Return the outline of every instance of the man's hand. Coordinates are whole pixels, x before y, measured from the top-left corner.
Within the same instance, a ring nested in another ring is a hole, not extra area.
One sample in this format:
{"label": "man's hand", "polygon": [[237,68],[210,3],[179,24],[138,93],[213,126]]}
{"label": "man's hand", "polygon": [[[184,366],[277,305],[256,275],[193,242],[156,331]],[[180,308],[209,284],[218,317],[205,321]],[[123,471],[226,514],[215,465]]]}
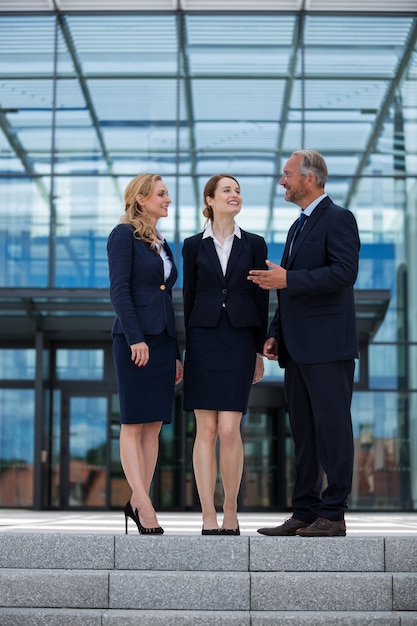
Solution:
{"label": "man's hand", "polygon": [[247,279],[258,285],[263,289],[267,290],[274,289],[283,289],[287,287],[286,275],[287,273],[285,269],[278,265],[272,263],[268,260],[265,261],[270,270],[250,270]]}
{"label": "man's hand", "polygon": [[265,342],[263,348],[263,355],[269,360],[278,360],[278,344],[277,340],[273,337],[269,337]]}

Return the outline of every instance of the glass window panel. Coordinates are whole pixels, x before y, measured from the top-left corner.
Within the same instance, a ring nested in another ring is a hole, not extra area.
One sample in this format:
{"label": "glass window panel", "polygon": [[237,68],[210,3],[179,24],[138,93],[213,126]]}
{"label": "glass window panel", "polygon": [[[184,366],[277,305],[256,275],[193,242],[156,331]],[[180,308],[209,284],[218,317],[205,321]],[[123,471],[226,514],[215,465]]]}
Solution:
{"label": "glass window panel", "polygon": [[69,454],[70,458],[69,465],[69,507],[81,506],[88,507],[104,507],[106,503],[106,495],[107,489],[106,484],[107,448],[106,444],[107,434],[107,397],[72,397],[69,402]]}
{"label": "glass window panel", "polygon": [[411,482],[416,461],[415,456],[416,443],[415,438],[415,420],[411,408],[416,405],[417,394],[406,395],[388,392],[354,392],[352,404],[352,415],[355,451],[354,477],[350,503],[351,508],[358,509],[362,508],[369,509],[374,508],[407,510],[411,502]]}
{"label": "glass window panel", "polygon": [[292,49],[294,33],[297,22],[295,16],[235,15],[193,15],[185,16],[187,55],[191,75],[201,74],[230,75],[254,74],[258,76],[264,74],[275,75],[288,72],[288,55]]}
{"label": "glass window panel", "polygon": [[104,350],[62,349],[58,349],[56,353],[56,375],[59,380],[102,380],[104,372]]}
{"label": "glass window panel", "polygon": [[166,74],[175,75],[177,71],[177,30],[176,17],[172,15],[146,15],[121,15],[67,16],[65,20],[84,75],[134,74],[151,75]]}
{"label": "glass window panel", "polygon": [[[285,82],[281,80],[268,80],[264,79],[252,80],[218,78],[217,80],[194,79],[192,83],[193,112],[196,120],[204,124],[216,122],[235,122],[241,120],[241,124],[251,138],[250,132],[255,133],[258,123],[260,130],[272,130],[268,124],[277,124],[283,102],[283,98],[285,94]],[[234,129],[233,125],[227,133],[227,127],[219,125],[225,146],[227,139],[234,136]],[[260,122],[265,122],[264,126]]]}
{"label": "glass window panel", "polygon": [[56,240],[56,273],[55,282],[57,287],[108,287],[108,272],[106,244],[110,231],[118,222],[123,212],[123,189],[116,179],[98,177],[88,178],[63,177],[56,180],[56,209],[57,217]]}
{"label": "glass window panel", "polygon": [[34,391],[25,389],[0,389],[0,506],[9,507],[22,507],[29,508],[33,506],[34,464]]}
{"label": "glass window panel", "polygon": [[35,18],[28,16],[8,16],[2,15],[0,22],[0,62],[2,74],[15,78],[18,74],[33,78],[34,75],[47,74],[52,75],[54,64],[54,48],[55,18],[51,16],[39,16]]}
{"label": "glass window panel", "polygon": [[[339,76],[345,74],[349,75],[394,76],[398,65],[400,51],[406,44],[412,25],[412,19],[408,17],[397,16],[393,21],[392,17],[376,16],[345,16],[342,20],[339,16],[309,15],[305,21],[305,31],[306,61],[307,71],[324,73],[332,73]],[[329,33],[328,37],[323,38],[323,32]]]}
{"label": "glass window panel", "polygon": [[369,347],[369,387],[375,389],[385,389],[408,388],[407,368],[408,364],[407,355],[407,348],[402,345],[387,345],[371,344]]}
{"label": "glass window panel", "polygon": [[[7,171],[24,172],[29,176],[37,173],[42,174],[49,174],[51,169],[52,129],[52,82],[47,82],[47,94],[41,99],[48,102],[38,106],[32,99],[31,104],[20,101],[17,105],[18,97],[15,104],[4,102],[0,103],[6,112],[3,130],[8,143],[4,145],[5,153],[1,155],[0,164]],[[29,84],[25,81],[19,81],[19,85],[15,82],[12,89],[16,90],[18,94],[23,91],[35,92],[39,97],[39,85]]]}
{"label": "glass window panel", "polygon": [[48,283],[48,268],[49,220],[50,216],[49,207],[49,179],[36,179],[32,181],[13,178],[0,179],[0,287],[46,287]]}
{"label": "glass window panel", "polygon": [[15,349],[0,349],[0,379],[5,380],[19,379],[26,380],[32,380],[35,378],[36,352],[32,349]]}

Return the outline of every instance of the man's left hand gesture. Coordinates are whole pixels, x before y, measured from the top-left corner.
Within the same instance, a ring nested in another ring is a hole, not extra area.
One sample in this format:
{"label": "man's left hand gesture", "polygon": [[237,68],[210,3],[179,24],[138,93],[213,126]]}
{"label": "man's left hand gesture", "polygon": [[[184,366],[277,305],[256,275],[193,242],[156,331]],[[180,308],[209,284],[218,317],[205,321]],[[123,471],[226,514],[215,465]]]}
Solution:
{"label": "man's left hand gesture", "polygon": [[268,260],[266,260],[266,265],[271,269],[267,270],[250,270],[247,279],[258,285],[263,289],[267,290],[274,289],[283,289],[287,287],[286,270],[280,266],[272,263]]}

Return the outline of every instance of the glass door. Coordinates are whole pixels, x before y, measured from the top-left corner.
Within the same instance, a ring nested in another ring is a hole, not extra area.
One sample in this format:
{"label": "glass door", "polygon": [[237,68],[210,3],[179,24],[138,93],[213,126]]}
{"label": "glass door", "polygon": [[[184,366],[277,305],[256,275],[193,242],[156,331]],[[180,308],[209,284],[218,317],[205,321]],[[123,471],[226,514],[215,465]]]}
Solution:
{"label": "glass door", "polygon": [[109,455],[108,444],[108,396],[89,394],[78,395],[67,391],[62,397],[61,466],[61,507],[66,509],[77,508],[104,508],[108,506],[108,459]]}

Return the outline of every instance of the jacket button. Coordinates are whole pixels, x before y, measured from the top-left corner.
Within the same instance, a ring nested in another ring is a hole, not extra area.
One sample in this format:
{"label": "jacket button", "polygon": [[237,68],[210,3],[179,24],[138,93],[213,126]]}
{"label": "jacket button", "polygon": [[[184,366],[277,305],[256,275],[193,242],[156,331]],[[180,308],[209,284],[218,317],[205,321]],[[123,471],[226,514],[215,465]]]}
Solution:
{"label": "jacket button", "polygon": [[227,293],[227,289],[223,289],[222,292],[222,294],[226,294]]}
{"label": "jacket button", "polygon": [[160,286],[160,290],[165,290],[166,288],[167,287],[163,284],[161,285]]}

